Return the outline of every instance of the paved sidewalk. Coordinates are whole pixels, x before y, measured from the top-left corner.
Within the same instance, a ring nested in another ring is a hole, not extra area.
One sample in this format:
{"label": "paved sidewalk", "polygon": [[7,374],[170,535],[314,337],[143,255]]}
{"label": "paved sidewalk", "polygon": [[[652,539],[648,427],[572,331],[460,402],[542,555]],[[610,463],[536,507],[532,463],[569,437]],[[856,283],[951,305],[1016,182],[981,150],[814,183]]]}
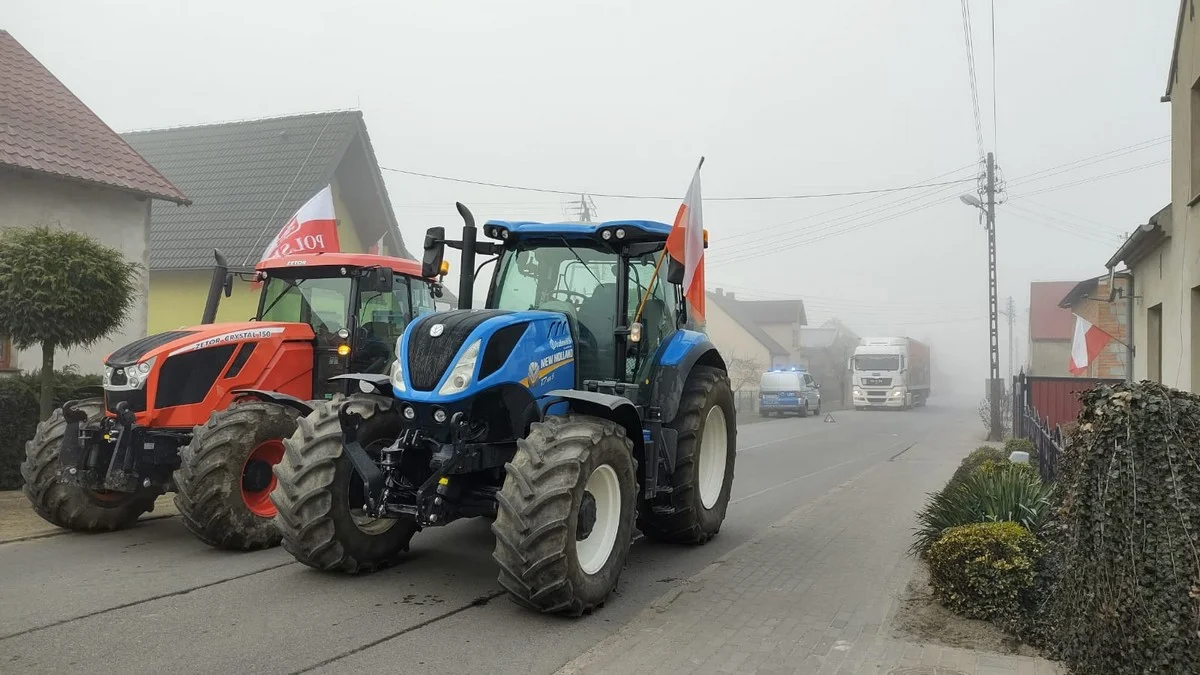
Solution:
{"label": "paved sidewalk", "polygon": [[807,506],[797,510],[662,597],[620,631],[562,668],[559,673],[809,673],[979,674],[1041,675],[1061,672],[1054,663],[1042,659],[910,643],[891,637],[890,616],[917,563],[906,554],[916,513],[926,493],[945,484],[961,457],[979,444],[974,423],[938,432],[889,461],[885,459]]}
{"label": "paved sidewalk", "polygon": [[[35,513],[21,490],[0,491],[0,544],[23,540],[40,538],[71,533],[49,523]],[[179,513],[174,505],[172,493],[159,497],[152,512],[142,515],[141,520],[169,517]]]}

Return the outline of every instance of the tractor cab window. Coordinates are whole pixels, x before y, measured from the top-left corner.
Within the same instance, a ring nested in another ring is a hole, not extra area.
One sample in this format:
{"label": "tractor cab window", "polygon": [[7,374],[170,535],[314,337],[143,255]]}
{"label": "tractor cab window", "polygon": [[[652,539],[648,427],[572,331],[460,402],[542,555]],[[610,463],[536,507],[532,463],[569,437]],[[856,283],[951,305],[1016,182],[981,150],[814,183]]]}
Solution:
{"label": "tractor cab window", "polygon": [[584,241],[570,245],[544,245],[539,248],[506,252],[499,268],[491,306],[501,309],[520,310],[534,309],[559,312],[567,316],[577,337],[576,359],[577,367],[583,379],[611,379],[616,375],[613,371],[618,282],[617,278],[618,258],[615,253],[590,247]]}
{"label": "tractor cab window", "polygon": [[630,346],[628,353],[627,374],[629,381],[646,385],[653,357],[663,341],[676,331],[676,300],[673,287],[667,280],[667,264],[659,265],[656,279],[655,270],[661,250],[630,259],[628,326],[634,322],[640,302],[642,306],[641,316],[637,317],[642,326],[642,337],[639,343]]}
{"label": "tractor cab window", "polygon": [[347,313],[350,298],[351,280],[347,277],[335,277],[292,279],[276,277],[269,277],[262,292],[261,308],[258,319],[262,321],[305,323],[312,327],[317,336],[318,346],[336,346],[338,331],[348,326]]}
{"label": "tractor cab window", "polygon": [[434,311],[432,295],[427,282],[396,275],[392,292],[362,292],[357,319],[358,332],[351,357],[351,372],[384,373],[393,359],[395,346],[407,325],[418,316]]}

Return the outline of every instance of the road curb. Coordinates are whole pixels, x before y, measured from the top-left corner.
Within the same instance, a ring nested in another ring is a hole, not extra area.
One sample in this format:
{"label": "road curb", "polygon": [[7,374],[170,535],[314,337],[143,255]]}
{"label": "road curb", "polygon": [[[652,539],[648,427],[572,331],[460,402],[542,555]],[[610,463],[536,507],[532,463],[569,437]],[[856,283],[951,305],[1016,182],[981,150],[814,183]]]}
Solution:
{"label": "road curb", "polygon": [[[685,592],[697,592],[702,590],[705,582],[720,567],[771,536],[774,530],[787,526],[829,500],[871,472],[878,470],[888,462],[882,461],[867,467],[842,483],[832,488],[811,502],[796,509],[773,522],[760,532],[716,559],[699,572],[683,580],[653,600],[647,608],[638,613],[617,631],[559,668],[554,675],[573,675],[596,663],[597,657],[609,651],[631,635],[641,620],[668,611],[671,604]],[[920,441],[908,447],[917,445]]]}

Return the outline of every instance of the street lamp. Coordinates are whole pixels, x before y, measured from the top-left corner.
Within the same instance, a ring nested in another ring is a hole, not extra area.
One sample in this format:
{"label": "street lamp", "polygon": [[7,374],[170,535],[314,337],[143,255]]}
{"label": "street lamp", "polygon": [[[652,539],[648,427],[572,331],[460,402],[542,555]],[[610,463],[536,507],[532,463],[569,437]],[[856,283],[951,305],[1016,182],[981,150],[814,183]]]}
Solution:
{"label": "street lamp", "polygon": [[958,198],[965,204],[977,208],[986,212],[986,210],[980,199],[974,195],[970,194],[963,194]]}

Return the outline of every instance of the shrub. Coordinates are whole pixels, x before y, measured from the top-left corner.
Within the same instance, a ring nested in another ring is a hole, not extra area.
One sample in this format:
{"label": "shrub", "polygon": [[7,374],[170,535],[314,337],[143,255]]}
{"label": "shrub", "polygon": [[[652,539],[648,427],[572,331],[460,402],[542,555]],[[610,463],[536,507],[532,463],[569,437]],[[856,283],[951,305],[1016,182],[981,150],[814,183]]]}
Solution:
{"label": "shrub", "polygon": [[986,462],[990,461],[999,463],[1007,461],[1007,456],[1000,449],[989,446],[981,446],[964,458],[950,480],[949,485],[960,483]]}
{"label": "shrub", "polygon": [[[39,418],[40,373],[34,372],[12,377],[0,377],[0,490],[20,488],[22,482],[18,467],[24,459],[25,443],[33,437]],[[100,384],[100,376],[80,375],[70,369],[53,372],[54,391],[53,404],[56,408],[77,395],[79,389]]]}
{"label": "shrub", "polygon": [[1028,453],[1030,460],[1030,464],[1037,467],[1037,448],[1031,440],[1023,438],[1010,438],[1005,441],[1003,451],[1007,457],[1011,457],[1012,452],[1024,452]]}
{"label": "shrub", "polygon": [[1056,653],[1073,671],[1093,673],[1200,673],[1200,397],[1149,382],[1098,387],[1083,393],[1078,425],[1058,462],[1061,503],[1056,512],[1056,526],[1048,533],[1060,559],[1052,594],[1051,615],[1056,628]]}
{"label": "shrub", "polygon": [[948,529],[932,546],[929,553],[931,587],[935,596],[946,607],[969,618],[999,621],[1005,623],[1018,620],[1031,602],[1030,594],[1035,582],[1035,569],[1044,549],[1036,537],[1019,524],[1011,522],[990,522],[965,525]]}
{"label": "shrub", "polygon": [[991,470],[978,470],[960,483],[949,483],[942,491],[932,494],[917,516],[918,525],[910,553],[926,556],[932,546],[948,529],[974,523],[995,522],[1016,522],[1035,534],[1045,522],[1050,510],[1050,498],[1053,488],[1044,484],[1028,466],[1007,464]]}

